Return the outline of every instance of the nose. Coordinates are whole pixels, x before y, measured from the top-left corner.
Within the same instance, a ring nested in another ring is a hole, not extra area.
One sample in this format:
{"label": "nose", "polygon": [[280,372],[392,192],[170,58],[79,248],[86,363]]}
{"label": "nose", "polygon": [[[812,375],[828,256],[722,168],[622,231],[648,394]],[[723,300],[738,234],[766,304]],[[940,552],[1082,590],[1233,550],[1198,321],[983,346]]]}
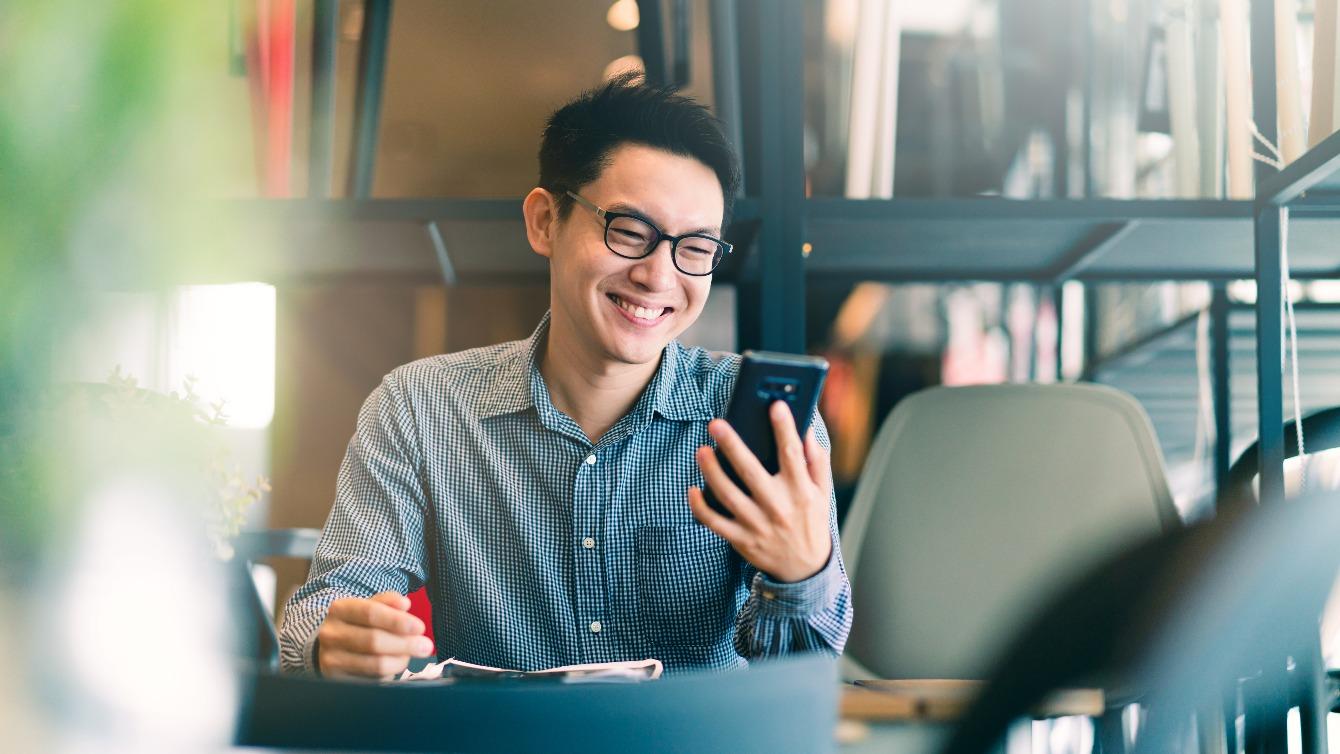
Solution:
{"label": "nose", "polygon": [[649,291],[663,291],[671,289],[675,284],[679,273],[673,263],[670,239],[662,239],[649,255],[637,261],[629,273],[630,280]]}

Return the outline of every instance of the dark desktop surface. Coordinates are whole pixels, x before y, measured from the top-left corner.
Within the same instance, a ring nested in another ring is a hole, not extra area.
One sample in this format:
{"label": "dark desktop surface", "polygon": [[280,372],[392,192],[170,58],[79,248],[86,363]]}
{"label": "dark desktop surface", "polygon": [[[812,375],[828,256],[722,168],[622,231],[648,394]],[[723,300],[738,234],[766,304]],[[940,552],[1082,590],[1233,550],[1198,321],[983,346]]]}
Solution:
{"label": "dark desktop surface", "polygon": [[833,660],[815,656],[759,663],[744,671],[694,673],[634,684],[577,684],[485,681],[448,684],[332,681],[308,677],[262,674],[253,677],[239,726],[238,746],[335,751],[410,751],[499,752],[503,751],[662,752],[731,751],[810,752],[833,750],[838,688]]}

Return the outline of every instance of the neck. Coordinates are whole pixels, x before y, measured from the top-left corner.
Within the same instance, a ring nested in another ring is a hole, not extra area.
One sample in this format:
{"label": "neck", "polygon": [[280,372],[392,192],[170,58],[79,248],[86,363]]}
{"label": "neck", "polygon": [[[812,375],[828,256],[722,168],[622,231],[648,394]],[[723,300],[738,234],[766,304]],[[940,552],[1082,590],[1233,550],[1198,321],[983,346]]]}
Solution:
{"label": "neck", "polygon": [[576,422],[590,441],[595,443],[631,409],[652,379],[659,364],[659,358],[648,364],[629,364],[612,362],[592,356],[569,329],[556,319],[552,319],[543,349],[539,367],[554,406]]}

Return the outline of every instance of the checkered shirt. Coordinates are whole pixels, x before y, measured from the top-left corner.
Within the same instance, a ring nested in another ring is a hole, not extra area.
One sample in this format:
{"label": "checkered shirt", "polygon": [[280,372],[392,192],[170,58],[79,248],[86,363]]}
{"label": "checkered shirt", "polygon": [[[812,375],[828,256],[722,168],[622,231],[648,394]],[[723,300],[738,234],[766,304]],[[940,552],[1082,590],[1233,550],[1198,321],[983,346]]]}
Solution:
{"label": "checkered shirt", "polygon": [[[741,359],[669,343],[653,379],[630,411],[593,445],[574,421],[554,407],[537,364],[537,348],[548,328],[548,315],[529,339],[420,360],[391,371],[364,403],[338,476],[337,496],[317,547],[308,580],[287,603],[280,639],[284,669],[315,671],[316,633],[333,599],[428,587],[438,657],[528,671],[569,664],[659,658],[669,671],[743,666],[750,659],[811,651],[840,654],[852,622],[850,587],[839,551],[834,509],[829,500],[834,552],[824,570],[803,582],[777,583],[741,558],[729,544],[691,517],[686,488],[704,483],[693,452],[709,442],[708,420],[723,415]],[[816,414],[816,437],[827,448],[827,431]]]}

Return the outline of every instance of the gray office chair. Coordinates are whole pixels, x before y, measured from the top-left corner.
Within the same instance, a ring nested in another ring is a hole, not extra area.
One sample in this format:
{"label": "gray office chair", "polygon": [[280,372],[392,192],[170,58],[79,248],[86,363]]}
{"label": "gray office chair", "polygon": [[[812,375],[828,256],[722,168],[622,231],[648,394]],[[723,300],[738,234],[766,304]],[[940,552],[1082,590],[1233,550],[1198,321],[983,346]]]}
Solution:
{"label": "gray office chair", "polygon": [[277,670],[279,666],[279,644],[274,618],[258,591],[250,570],[258,561],[273,557],[312,559],[321,530],[306,528],[254,530],[239,532],[234,542],[234,556],[230,573],[233,593],[232,600],[238,617],[241,652],[247,658],[265,668]]}
{"label": "gray office chair", "polygon": [[1169,491],[1162,457],[1146,414],[1132,397],[1105,386],[1066,384],[930,388],[900,401],[883,425],[866,462],[842,536],[842,548],[853,587],[854,623],[846,651],[848,677],[913,678],[984,678],[1006,642],[1061,583],[1106,554],[1136,538],[1181,526]]}

